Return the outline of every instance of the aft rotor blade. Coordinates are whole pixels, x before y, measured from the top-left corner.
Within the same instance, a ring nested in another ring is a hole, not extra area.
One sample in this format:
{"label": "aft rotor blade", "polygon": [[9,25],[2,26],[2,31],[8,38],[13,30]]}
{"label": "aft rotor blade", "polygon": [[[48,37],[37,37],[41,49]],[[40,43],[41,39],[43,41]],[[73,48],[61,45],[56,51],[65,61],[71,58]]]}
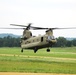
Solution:
{"label": "aft rotor blade", "polygon": [[76,29],[76,27],[70,27],[64,28],[60,28],[54,27],[56,28],[51,28],[39,27],[29,26],[35,30],[39,30],[48,29],[52,30],[61,29]]}
{"label": "aft rotor blade", "polygon": [[39,27],[35,27],[31,26],[31,28],[33,28],[35,30],[39,30],[48,29],[52,30],[61,29],[76,29],[76,27],[72,27],[62,28],[56,28],[58,27],[53,28],[49,28]]}
{"label": "aft rotor blade", "polygon": [[65,28],[52,28],[52,30],[59,29],[76,29],[76,27],[69,27]]}

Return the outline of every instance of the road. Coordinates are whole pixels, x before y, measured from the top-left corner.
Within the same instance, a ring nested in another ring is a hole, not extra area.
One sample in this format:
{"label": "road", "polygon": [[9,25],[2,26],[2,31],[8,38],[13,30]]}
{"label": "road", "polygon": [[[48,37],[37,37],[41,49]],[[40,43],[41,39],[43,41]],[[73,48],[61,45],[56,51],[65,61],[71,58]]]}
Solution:
{"label": "road", "polygon": [[0,72],[0,75],[76,75],[76,74],[60,74],[48,73],[23,73],[11,72]]}

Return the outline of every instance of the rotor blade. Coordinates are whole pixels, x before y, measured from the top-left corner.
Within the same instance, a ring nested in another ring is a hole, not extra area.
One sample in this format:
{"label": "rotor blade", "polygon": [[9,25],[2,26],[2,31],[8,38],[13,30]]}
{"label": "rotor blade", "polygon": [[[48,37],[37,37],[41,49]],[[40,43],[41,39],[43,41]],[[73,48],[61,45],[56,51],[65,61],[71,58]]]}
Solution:
{"label": "rotor blade", "polygon": [[72,27],[62,28],[56,28],[58,27],[53,28],[49,28],[39,27],[34,27],[32,26],[30,27],[35,29],[33,30],[40,29],[49,29],[53,30],[58,29],[76,29],[76,27]]}
{"label": "rotor blade", "polygon": [[50,30],[63,29],[76,29],[76,27],[70,27],[64,28],[60,28],[54,27],[56,28],[51,28],[39,27],[31,26],[32,23],[29,23],[28,26],[15,24],[11,24],[9,25],[17,26],[26,27],[26,30],[30,29],[37,30],[42,30],[46,29]]}
{"label": "rotor blade", "polygon": [[26,27],[28,26],[22,25],[15,24],[11,24],[9,25],[15,26]]}
{"label": "rotor blade", "polygon": [[52,30],[59,29],[76,29],[76,27],[69,27],[65,28],[51,28]]}
{"label": "rotor blade", "polygon": [[1,29],[25,29],[23,28],[0,28]]}
{"label": "rotor blade", "polygon": [[12,24],[9,25],[15,26],[26,27],[30,26],[32,23],[29,23],[28,26],[24,25]]}
{"label": "rotor blade", "polygon": [[35,30],[38,29],[50,29],[48,28],[39,27],[31,26],[32,23],[29,23],[28,26],[24,25],[12,24],[9,25],[16,26],[27,27],[26,29],[30,28],[29,27]]}
{"label": "rotor blade", "polygon": [[31,26],[31,24],[30,22],[26,29],[27,30],[29,30]]}
{"label": "rotor blade", "polygon": [[31,28],[35,29],[33,30],[44,29],[48,29],[50,28],[39,27],[31,26]]}
{"label": "rotor blade", "polygon": [[57,28],[50,28],[47,30],[46,31],[46,32],[50,30],[54,30],[65,29],[76,29],[76,27],[71,27],[63,28],[59,28],[55,27]]}
{"label": "rotor blade", "polygon": [[34,27],[33,30],[39,30],[50,29],[48,28],[38,28]]}

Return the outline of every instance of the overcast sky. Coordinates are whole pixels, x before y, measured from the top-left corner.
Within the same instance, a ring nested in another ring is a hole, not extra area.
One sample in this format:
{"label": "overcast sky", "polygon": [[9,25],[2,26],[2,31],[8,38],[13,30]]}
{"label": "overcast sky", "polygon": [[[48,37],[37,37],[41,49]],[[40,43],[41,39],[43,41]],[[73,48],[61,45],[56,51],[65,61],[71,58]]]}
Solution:
{"label": "overcast sky", "polygon": [[[9,25],[12,23],[15,24],[20,24],[27,25],[29,23],[33,23],[32,26],[47,27],[58,27],[60,28],[65,27],[63,28],[68,27],[76,27],[76,0],[0,0],[0,27],[13,27]],[[69,37],[76,37],[76,29],[72,30],[54,30],[54,36],[56,37],[60,36]],[[0,33],[12,33],[20,35],[22,35],[22,31],[24,30],[0,30]],[[45,31],[31,31],[33,32],[33,35],[43,34],[41,35],[45,34]]]}

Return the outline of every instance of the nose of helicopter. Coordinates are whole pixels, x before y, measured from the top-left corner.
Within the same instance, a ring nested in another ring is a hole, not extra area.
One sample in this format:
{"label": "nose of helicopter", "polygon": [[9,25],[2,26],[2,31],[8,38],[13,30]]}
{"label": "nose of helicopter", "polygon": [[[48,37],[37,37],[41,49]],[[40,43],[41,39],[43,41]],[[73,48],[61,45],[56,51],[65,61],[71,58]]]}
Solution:
{"label": "nose of helicopter", "polygon": [[57,41],[55,37],[53,36],[48,36],[47,41],[50,43],[56,43]]}

